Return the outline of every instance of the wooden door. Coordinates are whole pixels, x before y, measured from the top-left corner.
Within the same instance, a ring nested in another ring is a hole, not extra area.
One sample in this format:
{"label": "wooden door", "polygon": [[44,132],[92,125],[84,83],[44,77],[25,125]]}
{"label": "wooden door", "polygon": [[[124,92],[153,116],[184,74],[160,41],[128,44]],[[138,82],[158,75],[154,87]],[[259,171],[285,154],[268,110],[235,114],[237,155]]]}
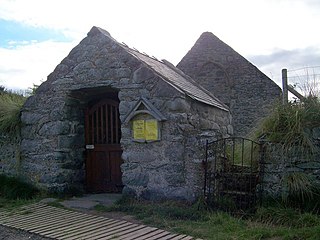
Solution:
{"label": "wooden door", "polygon": [[86,112],[86,171],[86,187],[88,192],[119,192],[122,188],[122,175],[120,167],[122,163],[121,154],[122,152],[120,144],[121,133],[120,128],[119,110],[118,109],[119,103],[113,100],[105,99],[88,108]]}

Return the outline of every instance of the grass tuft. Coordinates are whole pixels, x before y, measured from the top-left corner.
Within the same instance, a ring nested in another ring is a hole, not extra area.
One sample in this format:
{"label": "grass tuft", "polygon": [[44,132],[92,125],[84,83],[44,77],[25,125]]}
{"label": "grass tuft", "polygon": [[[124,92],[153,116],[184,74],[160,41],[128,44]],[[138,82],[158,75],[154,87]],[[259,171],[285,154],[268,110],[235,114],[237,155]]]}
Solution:
{"label": "grass tuft", "polygon": [[312,129],[320,126],[320,100],[316,97],[311,96],[306,98],[303,102],[291,102],[285,105],[279,104],[274,108],[274,112],[270,116],[265,119],[260,128],[257,132],[256,136],[266,135],[268,140],[272,142],[279,142],[283,144],[285,150],[289,150],[297,146],[304,149],[304,154],[311,154],[318,150],[317,149],[314,144],[311,132]]}
{"label": "grass tuft", "polygon": [[25,200],[34,198],[38,193],[39,195],[39,190],[32,185],[28,183],[27,183],[20,179],[15,177],[10,177],[3,175],[0,174],[0,197],[11,200],[20,199]]}
{"label": "grass tuft", "polygon": [[23,105],[26,100],[26,97],[16,93],[6,92],[1,92],[0,95],[0,132],[5,133],[11,136],[16,136],[19,134],[21,125],[20,114],[21,109]]}
{"label": "grass tuft", "polygon": [[279,226],[294,227],[299,228],[308,227],[312,227],[320,225],[320,216],[310,213],[302,213],[292,208],[283,207],[277,206],[279,207],[269,207],[259,208],[254,217],[256,221],[270,225]]}

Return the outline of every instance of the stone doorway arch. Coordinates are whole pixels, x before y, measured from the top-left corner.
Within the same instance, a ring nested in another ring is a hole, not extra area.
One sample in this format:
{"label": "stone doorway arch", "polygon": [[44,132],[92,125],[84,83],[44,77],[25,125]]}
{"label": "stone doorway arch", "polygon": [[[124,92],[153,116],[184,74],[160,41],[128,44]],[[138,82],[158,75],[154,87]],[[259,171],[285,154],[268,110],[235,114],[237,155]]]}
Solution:
{"label": "stone doorway arch", "polygon": [[121,123],[119,115],[119,105],[118,90],[108,87],[90,88],[76,90],[72,92],[72,97],[80,100],[84,113],[79,120],[84,124],[85,151],[84,154],[84,168],[85,172],[84,179],[84,188],[86,192],[94,193],[109,192],[120,192],[122,189],[122,174],[120,166],[123,162],[121,157],[122,151],[120,142],[121,136]]}

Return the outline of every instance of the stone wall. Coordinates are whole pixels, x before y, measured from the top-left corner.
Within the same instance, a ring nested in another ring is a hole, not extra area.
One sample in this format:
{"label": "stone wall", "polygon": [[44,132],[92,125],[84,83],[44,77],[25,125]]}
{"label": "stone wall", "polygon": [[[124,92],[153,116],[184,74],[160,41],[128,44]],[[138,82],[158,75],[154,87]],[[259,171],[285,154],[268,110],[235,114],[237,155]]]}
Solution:
{"label": "stone wall", "polygon": [[222,101],[230,107],[231,112],[233,119],[234,135],[244,137],[251,133],[263,117],[267,116],[273,104],[280,99],[281,89],[258,69],[234,50],[211,33],[206,32],[202,34],[190,51],[186,55],[177,66],[179,68],[198,82]]}
{"label": "stone wall", "polygon": [[[139,196],[146,199],[157,200],[162,198],[181,199],[193,201],[202,190],[203,184],[203,171],[201,162],[204,158],[204,152],[205,140],[209,138],[218,138],[227,136],[232,133],[232,127],[225,123],[230,122],[228,113],[196,103],[190,100],[184,100],[180,98],[172,99],[164,104],[163,112],[166,112],[167,121],[162,124],[162,141],[149,144],[132,144],[132,140],[130,134],[122,138],[123,148],[126,149],[122,156],[124,163],[122,167],[124,173],[123,178],[125,185],[125,191],[132,191]],[[125,126],[123,128],[130,129]]]}
{"label": "stone wall", "polygon": [[263,180],[263,188],[264,196],[280,197],[284,190],[285,191],[283,183],[283,178],[289,174],[296,173],[304,173],[312,177],[316,180],[320,181],[320,133],[319,128],[314,129],[314,142],[317,149],[311,154],[306,154],[306,150],[298,147],[292,147],[288,150],[284,150],[283,145],[278,143],[271,143],[267,142],[264,144],[265,154],[263,168],[264,175]]}
{"label": "stone wall", "polygon": [[17,175],[19,174],[20,162],[20,139],[15,137],[11,137],[3,134],[4,135],[0,135],[0,174],[3,174],[11,176],[12,175]]}
{"label": "stone wall", "polygon": [[[64,191],[70,187],[83,188],[85,177],[85,165],[84,110],[92,100],[104,98],[116,98],[120,101],[119,110],[121,122],[121,145],[123,152],[122,157],[124,162],[122,166],[124,191],[149,199],[174,198],[192,201],[201,188],[202,182],[200,173],[201,169],[202,139],[209,137],[217,137],[226,136],[232,132],[229,112],[200,103],[188,97],[168,84],[143,63],[135,58],[130,54],[106,32],[97,28],[93,28],[86,38],[82,40],[56,68],[53,73],[49,75],[47,81],[40,86],[34,96],[28,99],[22,111],[22,123],[23,121],[21,150],[22,158],[22,168],[25,175],[40,187],[53,191]],[[161,123],[161,141],[149,143],[138,143],[132,141],[132,130],[131,123],[124,123],[125,117],[141,97],[146,99],[168,119]]]}

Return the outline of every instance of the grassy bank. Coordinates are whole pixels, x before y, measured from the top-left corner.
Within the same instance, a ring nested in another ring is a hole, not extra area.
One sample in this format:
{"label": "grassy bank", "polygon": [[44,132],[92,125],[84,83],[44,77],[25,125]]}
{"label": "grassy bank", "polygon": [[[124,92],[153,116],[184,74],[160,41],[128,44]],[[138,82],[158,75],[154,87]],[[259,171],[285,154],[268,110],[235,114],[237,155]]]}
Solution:
{"label": "grassy bank", "polygon": [[212,212],[202,209],[198,209],[198,205],[188,205],[180,203],[171,202],[157,203],[145,202],[128,199],[122,199],[111,207],[96,207],[100,211],[118,211],[127,213],[133,215],[144,223],[148,225],[159,227],[173,232],[185,234],[204,239],[271,239],[320,239],[320,216],[309,213],[302,213],[297,210],[280,206],[259,208],[255,215],[248,217],[234,217],[229,214],[221,212]]}

